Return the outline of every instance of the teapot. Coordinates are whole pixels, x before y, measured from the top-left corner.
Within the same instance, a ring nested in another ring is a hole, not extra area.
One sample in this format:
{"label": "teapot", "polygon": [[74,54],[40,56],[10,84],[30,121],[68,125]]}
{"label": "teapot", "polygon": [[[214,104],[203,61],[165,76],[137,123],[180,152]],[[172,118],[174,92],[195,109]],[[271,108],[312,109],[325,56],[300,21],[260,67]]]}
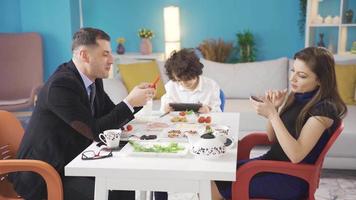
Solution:
{"label": "teapot", "polygon": [[211,131],[213,132],[204,133],[203,135],[199,136],[198,134],[192,135],[188,135],[188,139],[190,144],[191,144],[191,153],[197,157],[203,159],[214,159],[219,157],[225,154],[226,152],[227,141],[229,140],[226,135],[220,132],[216,131]]}

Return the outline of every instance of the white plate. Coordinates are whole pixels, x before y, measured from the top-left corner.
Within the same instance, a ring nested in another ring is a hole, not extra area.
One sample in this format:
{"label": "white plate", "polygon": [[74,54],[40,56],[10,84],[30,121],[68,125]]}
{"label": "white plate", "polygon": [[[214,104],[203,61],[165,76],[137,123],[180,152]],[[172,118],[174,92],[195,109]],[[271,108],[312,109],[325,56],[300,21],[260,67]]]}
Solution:
{"label": "white plate", "polygon": [[[187,134],[193,134],[188,132],[193,131],[194,131],[196,135],[201,135],[205,129],[205,126],[204,126],[200,124],[192,124],[182,123],[178,123],[173,125],[172,125],[161,132],[160,137],[161,139],[178,140],[182,140],[182,138],[185,142],[187,139]],[[170,133],[169,132],[174,130],[179,131],[180,131],[180,134],[175,137],[169,137]]]}
{"label": "white plate", "polygon": [[[125,147],[120,151],[122,152],[128,154],[126,155],[135,156],[154,156],[173,157],[181,157],[186,155],[189,150],[190,146],[189,143],[182,143],[176,142],[180,147],[184,147],[184,150],[179,151],[175,153],[155,152],[135,152],[133,146],[130,144],[129,143],[125,145]],[[134,141],[142,145],[143,145],[146,147],[151,147],[154,145],[168,146],[171,142],[162,142],[138,141]]]}

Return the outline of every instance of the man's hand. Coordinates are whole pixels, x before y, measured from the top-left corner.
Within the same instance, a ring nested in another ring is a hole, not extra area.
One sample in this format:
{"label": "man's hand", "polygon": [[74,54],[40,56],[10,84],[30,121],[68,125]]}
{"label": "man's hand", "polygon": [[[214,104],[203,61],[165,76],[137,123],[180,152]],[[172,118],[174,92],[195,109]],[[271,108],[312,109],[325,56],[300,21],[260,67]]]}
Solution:
{"label": "man's hand", "polygon": [[136,107],[142,106],[146,104],[146,102],[154,97],[156,93],[156,91],[154,88],[150,87],[150,84],[148,83],[142,83],[137,86],[135,86],[131,92],[130,92],[126,98],[126,100],[131,106]]}

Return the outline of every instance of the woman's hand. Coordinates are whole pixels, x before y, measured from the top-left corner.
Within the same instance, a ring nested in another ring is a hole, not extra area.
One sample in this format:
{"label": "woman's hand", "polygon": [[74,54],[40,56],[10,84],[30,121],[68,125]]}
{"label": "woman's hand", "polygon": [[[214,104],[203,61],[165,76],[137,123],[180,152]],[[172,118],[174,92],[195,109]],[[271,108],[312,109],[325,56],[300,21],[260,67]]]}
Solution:
{"label": "woman's hand", "polygon": [[278,116],[278,113],[273,103],[268,99],[264,97],[263,99],[262,97],[263,102],[259,102],[252,99],[250,99],[250,101],[253,105],[257,113],[258,114],[262,116],[263,116],[268,119],[272,119],[274,116]]}
{"label": "woman's hand", "polygon": [[274,106],[277,109],[282,105],[287,95],[287,89],[283,89],[285,90],[269,90],[265,92],[265,99],[268,99]]}

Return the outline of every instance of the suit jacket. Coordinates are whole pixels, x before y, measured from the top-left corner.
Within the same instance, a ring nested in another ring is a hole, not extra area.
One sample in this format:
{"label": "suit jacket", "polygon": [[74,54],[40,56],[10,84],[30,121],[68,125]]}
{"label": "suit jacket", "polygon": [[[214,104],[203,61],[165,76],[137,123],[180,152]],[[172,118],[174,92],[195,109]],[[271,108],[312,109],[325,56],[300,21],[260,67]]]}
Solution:
{"label": "suit jacket", "polygon": [[[63,178],[64,174],[64,166],[67,164],[95,140],[98,138],[98,134],[107,129],[120,128],[134,118],[133,114],[124,102],[115,105],[104,91],[102,80],[98,78],[95,82],[96,86],[96,94],[94,102],[95,112],[95,116],[92,116],[88,95],[82,79],[73,62],[70,61],[59,66],[58,68],[46,83],[39,94],[37,103],[21,143],[17,156],[20,159],[35,159],[44,161],[52,165],[59,173]],[[45,183],[39,175],[29,172],[18,172],[10,175],[10,180],[14,183],[15,189],[21,196],[31,199],[37,199],[38,195],[45,195],[46,188]],[[140,108],[135,108],[136,113]]]}

